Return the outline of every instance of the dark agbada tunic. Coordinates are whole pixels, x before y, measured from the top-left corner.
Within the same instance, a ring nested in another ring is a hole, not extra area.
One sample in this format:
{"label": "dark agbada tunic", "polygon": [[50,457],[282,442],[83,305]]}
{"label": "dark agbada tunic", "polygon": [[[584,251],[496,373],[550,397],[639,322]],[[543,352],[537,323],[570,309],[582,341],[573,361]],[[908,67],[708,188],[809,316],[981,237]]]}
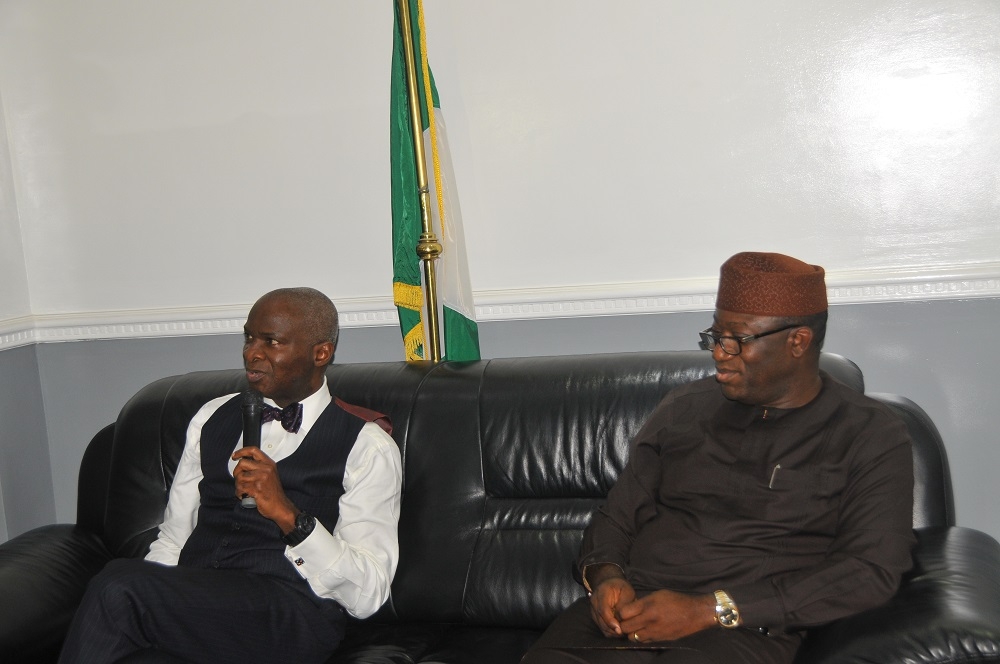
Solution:
{"label": "dark agbada tunic", "polygon": [[823,387],[818,397],[804,407],[788,410],[754,407],[727,400],[712,377],[670,391],[636,437],[627,466],[585,534],[579,565],[606,562],[619,564],[638,593],[665,588],[695,594],[725,589],[737,604],[746,627],[767,627],[772,633],[817,625],[878,605],[894,594],[902,574],[911,567],[913,478],[910,439],[903,423],[885,407],[822,374]]}

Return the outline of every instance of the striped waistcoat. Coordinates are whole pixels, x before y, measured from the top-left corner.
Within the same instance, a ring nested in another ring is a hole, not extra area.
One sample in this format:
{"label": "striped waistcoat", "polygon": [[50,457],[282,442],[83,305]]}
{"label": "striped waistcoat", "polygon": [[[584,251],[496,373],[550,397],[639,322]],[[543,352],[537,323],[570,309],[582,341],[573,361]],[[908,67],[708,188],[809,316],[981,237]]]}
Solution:
{"label": "striped waistcoat", "polygon": [[[182,549],[178,564],[193,567],[243,570],[280,577],[315,598],[308,585],[284,556],[285,547],[279,527],[256,510],[243,508],[235,495],[234,480],[228,470],[228,463],[242,432],[241,395],[236,395],[217,410],[203,426],[201,444],[201,464],[204,476],[199,485],[201,503],[196,527]],[[365,421],[347,412],[335,402],[330,403],[307,434],[298,449],[291,455],[277,462],[278,473],[286,495],[300,509],[313,515],[331,532],[339,518],[339,499],[344,494],[343,481],[347,458]]]}

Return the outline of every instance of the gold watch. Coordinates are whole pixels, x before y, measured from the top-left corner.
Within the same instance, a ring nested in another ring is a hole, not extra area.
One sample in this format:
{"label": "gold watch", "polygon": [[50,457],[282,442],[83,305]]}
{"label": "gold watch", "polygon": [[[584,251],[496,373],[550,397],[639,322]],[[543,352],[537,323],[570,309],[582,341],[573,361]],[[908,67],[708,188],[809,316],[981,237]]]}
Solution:
{"label": "gold watch", "polygon": [[717,590],[714,593],[716,601],[715,614],[715,619],[722,627],[730,629],[738,627],[742,624],[739,611],[735,603],[729,595],[725,591]]}

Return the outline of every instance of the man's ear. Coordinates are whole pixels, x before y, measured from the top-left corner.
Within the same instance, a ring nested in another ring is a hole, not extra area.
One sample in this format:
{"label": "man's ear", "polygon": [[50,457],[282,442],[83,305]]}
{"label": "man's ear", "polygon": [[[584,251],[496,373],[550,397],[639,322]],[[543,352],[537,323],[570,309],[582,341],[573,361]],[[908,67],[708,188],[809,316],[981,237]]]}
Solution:
{"label": "man's ear", "polygon": [[325,366],[330,364],[334,355],[335,347],[332,342],[327,341],[318,343],[314,346],[314,366]]}
{"label": "man's ear", "polygon": [[789,344],[793,357],[799,358],[805,355],[811,347],[814,337],[814,333],[811,328],[803,326],[795,329],[790,336]]}

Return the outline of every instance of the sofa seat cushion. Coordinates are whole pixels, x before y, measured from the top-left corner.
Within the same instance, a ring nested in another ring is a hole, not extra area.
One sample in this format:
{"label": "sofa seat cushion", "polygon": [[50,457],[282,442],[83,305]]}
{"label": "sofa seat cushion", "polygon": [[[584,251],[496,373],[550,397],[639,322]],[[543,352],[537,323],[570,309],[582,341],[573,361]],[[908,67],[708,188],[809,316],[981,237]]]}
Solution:
{"label": "sofa seat cushion", "polygon": [[0,638],[0,659],[7,661],[43,662],[55,658],[61,648],[62,640],[90,579],[112,558],[99,536],[86,529],[69,524],[55,524],[36,528],[4,544],[0,551],[0,586],[4,589],[0,603],[0,624],[3,628]]}

